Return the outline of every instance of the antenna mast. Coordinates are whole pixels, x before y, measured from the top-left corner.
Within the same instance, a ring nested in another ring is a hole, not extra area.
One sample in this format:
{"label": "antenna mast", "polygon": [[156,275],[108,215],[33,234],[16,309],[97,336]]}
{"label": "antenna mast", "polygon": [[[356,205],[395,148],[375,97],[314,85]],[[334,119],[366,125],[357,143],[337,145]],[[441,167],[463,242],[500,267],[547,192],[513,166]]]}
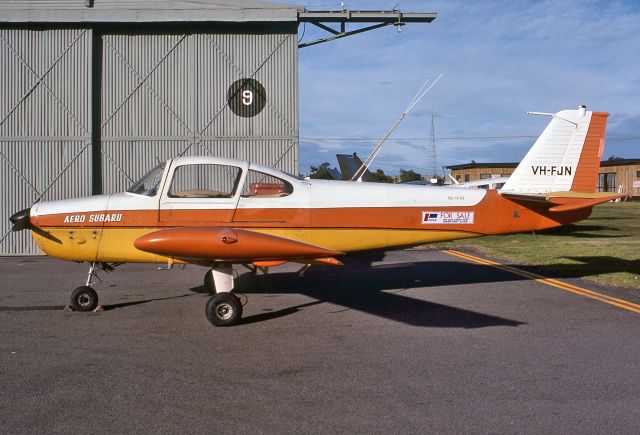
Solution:
{"label": "antenna mast", "polygon": [[431,144],[428,149],[427,160],[427,171],[429,171],[429,176],[437,176],[437,171],[438,167],[437,164],[437,157],[435,135],[435,128],[434,115],[432,111],[431,120]]}
{"label": "antenna mast", "polygon": [[363,175],[369,167],[380,150],[384,143],[406,116],[416,105],[431,89],[442,77],[444,74],[442,73],[427,87],[430,80],[428,78],[411,101],[405,110],[396,121],[395,123],[382,139],[355,173],[351,179],[351,181],[361,181]]}

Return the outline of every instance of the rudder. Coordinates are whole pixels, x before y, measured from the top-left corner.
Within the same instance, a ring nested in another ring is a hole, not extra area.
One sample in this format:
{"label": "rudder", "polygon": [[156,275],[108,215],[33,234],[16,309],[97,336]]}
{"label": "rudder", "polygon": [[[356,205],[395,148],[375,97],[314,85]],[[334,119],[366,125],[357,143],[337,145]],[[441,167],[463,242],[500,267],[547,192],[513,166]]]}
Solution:
{"label": "rudder", "polygon": [[599,170],[604,148],[606,124],[607,123],[608,113],[604,112],[593,112],[590,125],[584,143],[573,181],[570,190],[577,192],[595,192],[597,185]]}

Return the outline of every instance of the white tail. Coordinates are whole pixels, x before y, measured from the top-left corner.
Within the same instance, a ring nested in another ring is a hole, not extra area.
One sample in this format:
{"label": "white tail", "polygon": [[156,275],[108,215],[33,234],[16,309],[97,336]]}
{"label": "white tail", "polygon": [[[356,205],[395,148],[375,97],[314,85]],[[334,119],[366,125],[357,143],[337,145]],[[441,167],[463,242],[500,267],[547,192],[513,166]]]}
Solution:
{"label": "white tail", "polygon": [[605,130],[608,113],[587,111],[582,105],[578,110],[566,110],[552,114],[553,118],[505,184],[502,189],[503,192],[541,193],[573,191],[578,192],[595,192],[599,167],[604,145]]}

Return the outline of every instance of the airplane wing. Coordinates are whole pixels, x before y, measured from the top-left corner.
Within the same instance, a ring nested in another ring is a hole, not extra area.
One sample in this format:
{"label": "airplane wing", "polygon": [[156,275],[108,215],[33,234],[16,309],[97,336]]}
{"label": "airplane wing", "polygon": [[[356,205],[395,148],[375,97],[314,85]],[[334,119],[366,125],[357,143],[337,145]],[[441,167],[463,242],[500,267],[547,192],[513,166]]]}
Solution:
{"label": "airplane wing", "polygon": [[566,212],[594,206],[598,204],[617,199],[627,197],[627,194],[613,194],[609,192],[596,192],[590,193],[570,191],[558,192],[553,192],[541,194],[536,194],[512,192],[505,192],[501,191],[500,194],[504,197],[520,203],[529,204],[546,204],[550,206],[549,212]]}
{"label": "airplane wing", "polygon": [[258,266],[263,267],[279,265],[290,261],[297,262],[341,265],[342,263],[333,257],[344,253],[301,242],[291,239],[243,229],[225,227],[217,228],[195,227],[177,227],[155,231],[140,237],[134,243],[135,247],[143,251],[191,262],[214,261],[238,263],[253,263]]}

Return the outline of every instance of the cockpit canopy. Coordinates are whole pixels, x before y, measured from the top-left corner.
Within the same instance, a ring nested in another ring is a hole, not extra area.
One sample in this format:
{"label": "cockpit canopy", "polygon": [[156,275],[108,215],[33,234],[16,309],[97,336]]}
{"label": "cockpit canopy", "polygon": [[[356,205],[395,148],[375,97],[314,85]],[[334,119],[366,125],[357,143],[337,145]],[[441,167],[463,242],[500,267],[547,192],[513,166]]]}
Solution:
{"label": "cockpit canopy", "polygon": [[[165,172],[170,174],[171,180],[165,183],[167,198],[230,198],[235,197],[239,189],[241,198],[268,197],[284,197],[293,193],[293,184],[286,178],[293,179],[298,178],[256,165],[249,165],[245,162],[238,161],[235,165],[233,160],[209,158],[182,158],[160,164],[155,167],[129,188],[127,192],[135,194],[153,197],[159,193],[163,177]],[[174,171],[165,171],[167,165],[171,165]]]}

